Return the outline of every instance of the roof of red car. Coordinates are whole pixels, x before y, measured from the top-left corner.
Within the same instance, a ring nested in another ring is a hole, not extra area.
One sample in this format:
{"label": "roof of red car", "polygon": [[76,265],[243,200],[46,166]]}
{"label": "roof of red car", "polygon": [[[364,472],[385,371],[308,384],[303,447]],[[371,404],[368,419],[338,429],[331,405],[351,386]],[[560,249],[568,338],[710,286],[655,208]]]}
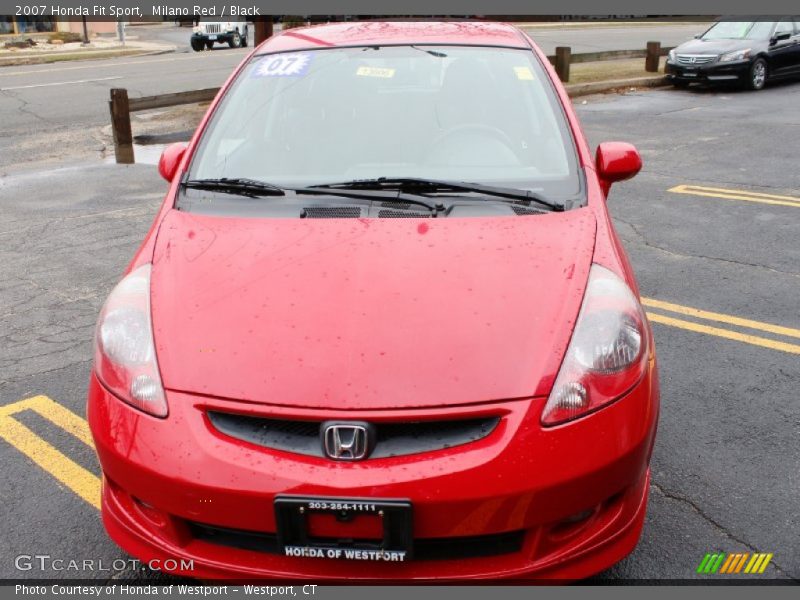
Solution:
{"label": "roof of red car", "polygon": [[275,52],[324,47],[372,45],[413,44],[455,44],[518,47],[528,47],[527,41],[519,30],[510,25],[496,22],[461,21],[437,22],[413,21],[367,21],[335,23],[287,30],[269,39],[260,46],[259,52]]}

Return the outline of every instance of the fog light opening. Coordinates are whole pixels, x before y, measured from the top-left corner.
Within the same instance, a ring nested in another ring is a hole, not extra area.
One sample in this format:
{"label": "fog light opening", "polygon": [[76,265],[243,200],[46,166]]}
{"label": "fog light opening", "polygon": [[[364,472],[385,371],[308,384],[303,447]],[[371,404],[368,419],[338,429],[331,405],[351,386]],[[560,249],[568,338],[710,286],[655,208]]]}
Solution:
{"label": "fog light opening", "polygon": [[167,524],[167,519],[163,512],[157,509],[148,503],[136,497],[132,496],[131,497],[139,513],[155,526],[159,527],[163,527]]}
{"label": "fog light opening", "polygon": [[572,515],[563,520],[562,520],[560,524],[573,524],[578,523],[584,521],[593,515],[596,509],[588,509]]}
{"label": "fog light opening", "polygon": [[147,509],[154,509],[154,507],[148,503],[135,497],[133,497],[134,501],[141,507]]}
{"label": "fog light opening", "polygon": [[554,540],[562,540],[578,533],[583,530],[586,525],[590,522],[592,518],[598,511],[600,507],[598,506],[575,513],[563,519],[553,526],[549,534],[550,538]]}

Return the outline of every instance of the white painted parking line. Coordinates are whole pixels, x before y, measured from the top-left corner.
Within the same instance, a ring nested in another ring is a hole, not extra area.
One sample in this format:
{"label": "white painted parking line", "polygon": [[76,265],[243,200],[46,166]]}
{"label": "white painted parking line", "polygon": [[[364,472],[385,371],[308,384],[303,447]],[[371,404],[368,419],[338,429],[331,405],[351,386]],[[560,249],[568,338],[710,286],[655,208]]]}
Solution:
{"label": "white painted parking line", "polygon": [[[155,63],[174,62],[179,61],[218,58],[232,57],[241,59],[250,49],[239,52],[234,50],[219,52],[206,52],[196,53],[186,56],[172,56],[168,58],[160,58],[130,61],[121,61],[108,58],[108,62],[100,62],[97,60],[88,61],[93,64],[64,67],[65,66],[61,66],[53,68],[38,68],[16,71],[0,72],[0,77],[6,77],[46,73],[51,72],[61,72],[65,71],[107,68],[113,68],[117,69],[122,66],[139,65],[149,65]],[[5,67],[5,69],[10,69],[13,67]]]}
{"label": "white painted parking line", "polygon": [[65,85],[88,83],[100,81],[105,81],[122,79],[122,76],[112,76],[110,77],[78,80],[62,82],[57,82],[25,85],[0,88],[0,91],[8,91],[13,90],[35,88],[56,86]]}

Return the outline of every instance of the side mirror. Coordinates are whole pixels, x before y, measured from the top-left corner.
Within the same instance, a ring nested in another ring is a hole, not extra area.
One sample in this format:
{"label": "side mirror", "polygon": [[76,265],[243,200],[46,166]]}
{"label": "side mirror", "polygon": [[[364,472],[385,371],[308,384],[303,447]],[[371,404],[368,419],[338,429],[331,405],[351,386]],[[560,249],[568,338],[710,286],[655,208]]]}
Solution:
{"label": "side mirror", "polygon": [[596,168],[604,191],[607,196],[612,183],[629,179],[635,176],[640,170],[642,166],[642,160],[637,150],[633,145],[622,142],[604,142],[599,145],[596,152]]}
{"label": "side mirror", "polygon": [[776,34],[770,39],[770,45],[773,45],[780,41],[787,40],[791,38],[792,34],[788,32]]}
{"label": "side mirror", "polygon": [[179,143],[174,143],[166,147],[162,153],[158,165],[158,169],[159,173],[166,181],[171,183],[174,178],[181,161],[188,146],[186,143],[181,142]]}
{"label": "side mirror", "polygon": [[694,39],[701,39],[703,34],[696,34],[692,37],[694,37]]}

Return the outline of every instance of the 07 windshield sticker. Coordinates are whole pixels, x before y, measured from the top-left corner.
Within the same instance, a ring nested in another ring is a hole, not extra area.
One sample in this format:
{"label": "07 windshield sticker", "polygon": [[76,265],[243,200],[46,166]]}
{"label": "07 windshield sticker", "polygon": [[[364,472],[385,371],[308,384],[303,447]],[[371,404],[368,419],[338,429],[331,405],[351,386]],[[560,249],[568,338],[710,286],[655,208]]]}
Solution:
{"label": "07 windshield sticker", "polygon": [[269,77],[294,77],[306,75],[312,60],[312,54],[306,53],[288,53],[286,54],[277,54],[265,57],[257,68],[252,72],[252,77],[256,78]]}

